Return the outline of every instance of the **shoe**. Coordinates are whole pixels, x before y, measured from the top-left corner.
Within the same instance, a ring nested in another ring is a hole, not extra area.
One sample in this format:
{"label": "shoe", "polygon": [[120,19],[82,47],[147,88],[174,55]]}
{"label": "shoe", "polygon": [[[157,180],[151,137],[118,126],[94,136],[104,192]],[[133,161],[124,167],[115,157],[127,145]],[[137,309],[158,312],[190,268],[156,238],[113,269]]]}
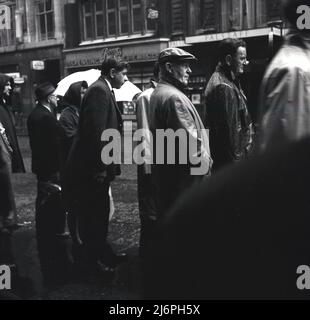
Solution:
{"label": "shoe", "polygon": [[114,254],[108,259],[104,261],[107,266],[114,268],[121,264],[126,262],[128,259],[128,258],[127,254],[123,253],[119,254],[118,255]]}

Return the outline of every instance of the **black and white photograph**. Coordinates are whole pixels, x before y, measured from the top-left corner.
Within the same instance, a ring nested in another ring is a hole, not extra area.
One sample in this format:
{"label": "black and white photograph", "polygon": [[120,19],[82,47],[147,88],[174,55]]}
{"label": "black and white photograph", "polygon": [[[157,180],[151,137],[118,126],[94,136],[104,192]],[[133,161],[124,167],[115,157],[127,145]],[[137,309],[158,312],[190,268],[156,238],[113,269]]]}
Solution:
{"label": "black and white photograph", "polygon": [[0,300],[91,300],[111,302],[106,314],[113,316],[157,317],[202,316],[201,301],[262,300],[310,300],[310,0],[0,0]]}

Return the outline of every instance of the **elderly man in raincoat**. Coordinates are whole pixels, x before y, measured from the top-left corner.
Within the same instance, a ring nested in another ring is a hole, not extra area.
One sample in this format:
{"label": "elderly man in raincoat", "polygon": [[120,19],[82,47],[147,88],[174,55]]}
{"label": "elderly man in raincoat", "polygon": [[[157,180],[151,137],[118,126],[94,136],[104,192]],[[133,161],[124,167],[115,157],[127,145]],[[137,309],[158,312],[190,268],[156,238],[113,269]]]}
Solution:
{"label": "elderly man in raincoat", "polygon": [[289,25],[289,31],[285,38],[285,42],[282,47],[269,66],[264,77],[261,90],[260,117],[261,119],[259,145],[262,151],[268,150],[276,145],[284,144],[302,139],[310,134],[310,30],[304,29],[299,29],[297,21],[301,17],[298,13],[298,8],[302,5],[308,5],[310,8],[310,0],[287,0],[283,2],[284,15]]}

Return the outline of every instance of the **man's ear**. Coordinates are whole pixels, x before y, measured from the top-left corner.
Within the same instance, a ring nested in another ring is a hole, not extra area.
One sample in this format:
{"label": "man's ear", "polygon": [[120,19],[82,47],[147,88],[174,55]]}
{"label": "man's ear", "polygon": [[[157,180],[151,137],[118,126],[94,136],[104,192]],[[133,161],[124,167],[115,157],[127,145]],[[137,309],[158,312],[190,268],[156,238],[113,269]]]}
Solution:
{"label": "man's ear", "polygon": [[114,79],[116,72],[115,68],[112,68],[110,71],[110,78],[113,79]]}
{"label": "man's ear", "polygon": [[165,64],[165,68],[167,72],[171,73],[172,71],[172,64],[170,62],[166,62]]}
{"label": "man's ear", "polygon": [[231,55],[227,55],[225,59],[226,64],[229,66],[231,66],[232,60],[232,56]]}

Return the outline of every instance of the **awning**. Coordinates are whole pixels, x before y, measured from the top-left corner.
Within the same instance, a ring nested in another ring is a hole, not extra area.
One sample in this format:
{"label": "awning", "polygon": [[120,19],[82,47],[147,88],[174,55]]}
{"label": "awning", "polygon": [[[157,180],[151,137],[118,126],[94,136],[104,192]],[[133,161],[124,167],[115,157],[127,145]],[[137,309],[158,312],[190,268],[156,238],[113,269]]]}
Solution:
{"label": "awning", "polygon": [[[272,27],[268,27],[266,28],[253,29],[227,32],[201,35],[188,37],[185,38],[185,43],[190,44],[194,44],[208,42],[214,42],[221,41],[227,38],[248,38],[255,37],[268,36],[272,31],[274,35],[279,36],[281,35],[281,30],[278,28]],[[286,30],[284,30],[283,33],[284,35]]]}

